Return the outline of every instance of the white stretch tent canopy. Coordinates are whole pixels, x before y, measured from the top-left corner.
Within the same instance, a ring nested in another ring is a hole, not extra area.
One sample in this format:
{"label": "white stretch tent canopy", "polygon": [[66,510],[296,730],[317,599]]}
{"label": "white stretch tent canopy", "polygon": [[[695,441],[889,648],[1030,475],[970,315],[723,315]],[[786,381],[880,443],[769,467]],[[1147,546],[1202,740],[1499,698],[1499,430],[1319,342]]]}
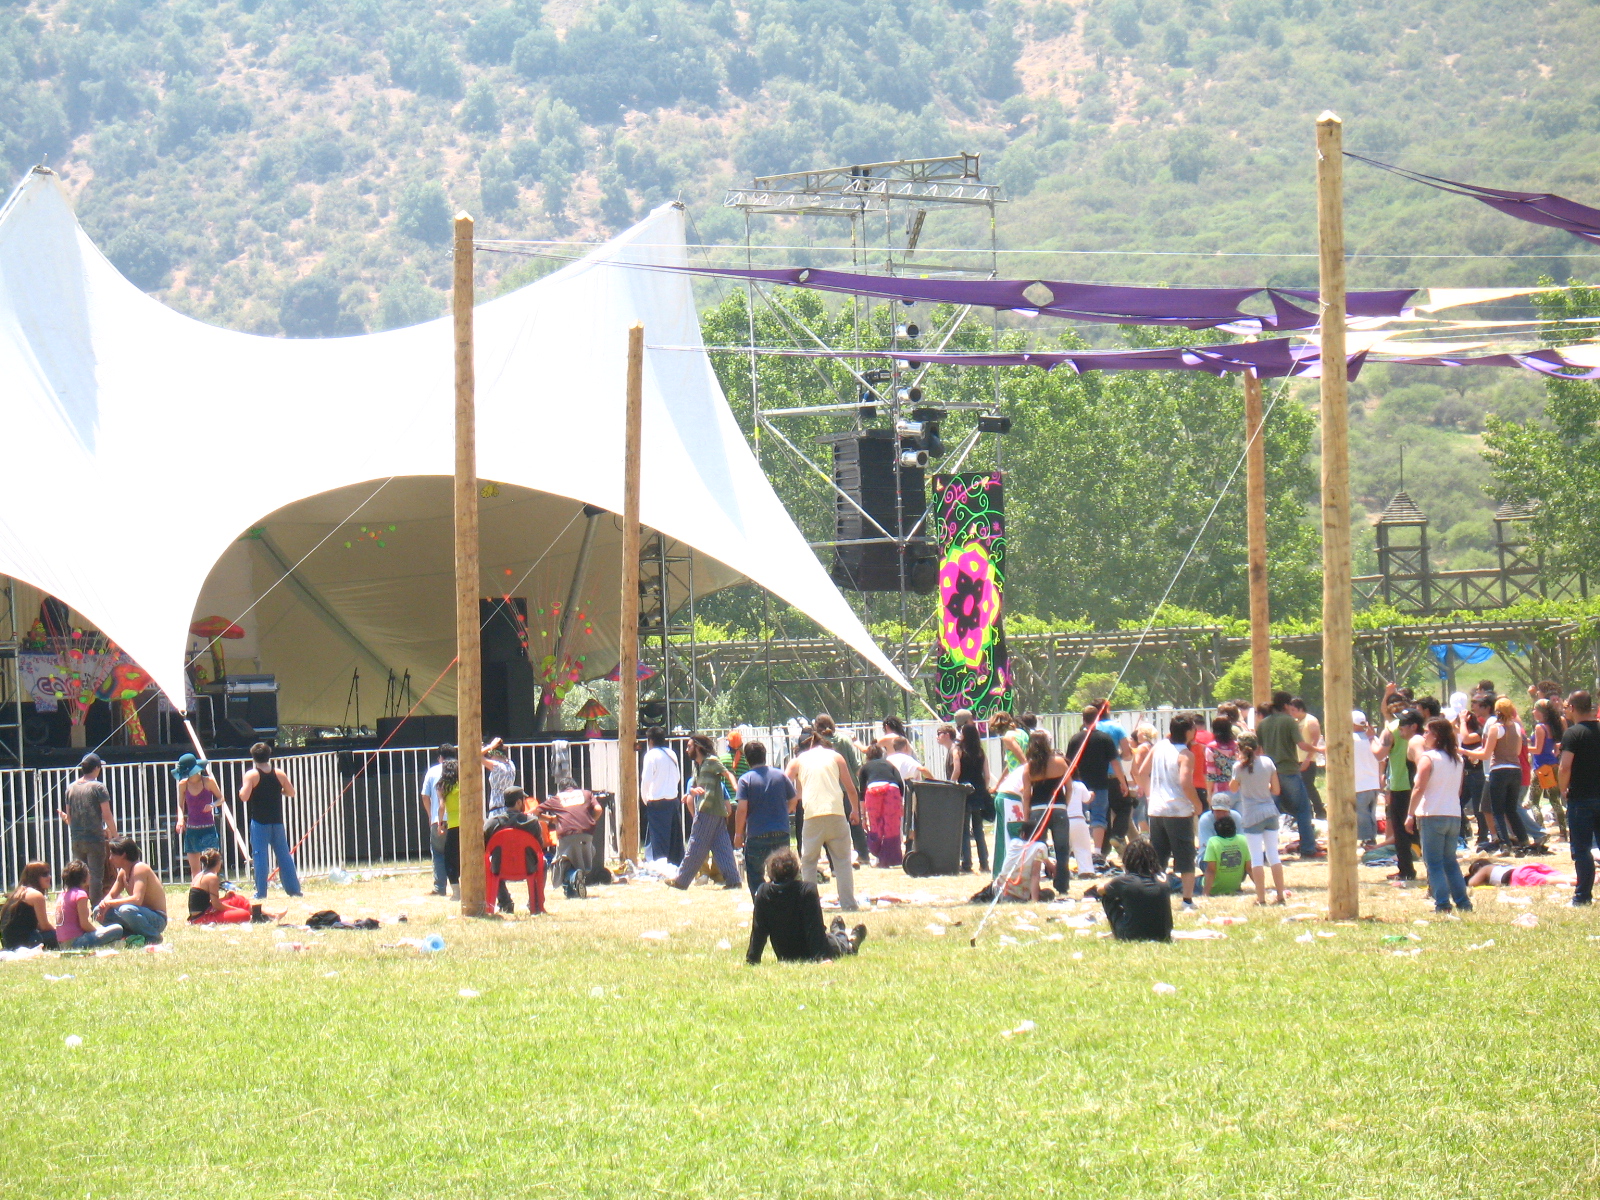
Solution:
{"label": "white stretch tent canopy", "polygon": [[[265,338],[211,327],[167,308],[124,279],[81,230],[57,177],[36,168],[0,209],[0,418],[10,452],[0,475],[0,571],[57,596],[115,640],[182,706],[190,623],[198,616],[241,617],[241,611],[199,611],[206,579],[240,538],[286,507],[333,534],[314,554],[348,554],[337,532],[345,520],[382,520],[384,511],[355,507],[384,480],[449,475],[453,468],[453,370],[450,320],[354,338],[303,340]],[[627,328],[640,320],[652,345],[700,347],[699,325],[688,279],[673,272],[618,269],[611,262],[678,265],[686,262],[683,210],[668,204],[580,262],[476,309],[479,477],[510,485],[508,503],[531,492],[565,499],[534,514],[552,537],[580,503],[620,512]],[[646,350],[641,521],[711,558],[706,581],[718,585],[742,574],[795,606],[905,686],[831,580],[771,488],[745,442],[703,350]],[[485,563],[484,596],[501,595],[505,572],[536,558],[536,545]],[[225,606],[263,592],[259,559],[253,583],[213,579],[207,598]],[[332,499],[302,504],[340,490],[353,500],[349,519]],[[560,594],[571,571],[570,558],[544,593]],[[358,590],[360,572],[341,565],[331,573]],[[414,508],[419,494],[401,485],[394,499]],[[591,568],[616,580],[615,554]]]}

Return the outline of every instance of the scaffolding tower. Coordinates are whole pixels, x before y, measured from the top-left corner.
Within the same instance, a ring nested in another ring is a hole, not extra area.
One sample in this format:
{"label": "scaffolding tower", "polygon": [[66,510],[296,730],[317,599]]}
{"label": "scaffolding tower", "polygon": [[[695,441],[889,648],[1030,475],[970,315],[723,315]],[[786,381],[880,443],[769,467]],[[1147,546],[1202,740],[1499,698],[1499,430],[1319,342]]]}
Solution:
{"label": "scaffolding tower", "polygon": [[[945,157],[895,160],[760,177],[727,193],[723,204],[744,213],[747,266],[754,267],[753,217],[843,218],[849,221],[851,270],[877,269],[889,277],[913,270],[921,276],[997,278],[998,270],[996,206],[1003,201],[998,184],[983,181],[979,154],[963,153]],[[750,381],[755,452],[761,462],[766,435],[811,471],[829,481],[837,503],[861,508],[782,428],[783,419],[831,412],[849,420],[855,432],[863,431],[863,410],[886,414],[893,437],[891,464],[901,463],[907,416],[922,405],[917,397],[930,366],[913,367],[893,353],[904,348],[944,348],[971,313],[971,306],[957,306],[945,319],[910,342],[906,323],[890,319],[889,369],[868,370],[847,359],[834,360],[852,377],[852,395],[821,397],[817,403],[783,409],[763,405],[756,362],[755,315],[758,301],[776,317],[796,346],[820,350],[859,349],[862,322],[870,323],[874,304],[892,306],[895,302],[852,298],[852,346],[833,346],[775,302],[768,288],[752,280],[748,284]],[[908,548],[927,535],[929,511],[907,512],[900,468],[894,466],[895,514],[892,531],[863,513],[876,534],[849,542],[854,545],[893,545],[899,565],[898,607],[902,636],[891,657],[906,677],[915,683],[935,652],[917,645],[934,612],[912,628],[908,598]],[[989,236],[988,254],[976,265],[941,264],[915,259],[928,212],[943,205],[985,209]],[[767,654],[768,722],[788,716],[774,712],[774,688],[789,710],[802,710],[782,688],[792,685],[839,683],[849,690],[848,679],[774,679]],[[980,438],[977,427],[927,467],[928,473],[959,471]],[[1001,399],[998,368],[991,368],[992,398],[988,403],[955,402],[928,406],[946,410],[967,409],[998,417]],[[811,543],[814,549],[831,550],[844,543],[834,538]],[[909,714],[910,698],[901,693],[902,713]]]}

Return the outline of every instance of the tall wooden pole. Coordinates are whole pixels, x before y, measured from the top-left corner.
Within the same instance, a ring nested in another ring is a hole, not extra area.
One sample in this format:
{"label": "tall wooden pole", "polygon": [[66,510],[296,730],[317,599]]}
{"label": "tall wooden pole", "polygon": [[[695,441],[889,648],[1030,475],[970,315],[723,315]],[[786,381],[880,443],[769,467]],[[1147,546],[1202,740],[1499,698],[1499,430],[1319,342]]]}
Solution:
{"label": "tall wooden pole", "polygon": [[618,729],[620,828],[620,855],[626,861],[639,861],[639,779],[636,746],[638,735],[638,653],[640,550],[640,485],[644,332],[642,324],[634,324],[629,330],[624,459],[624,498],[619,641],[620,654],[619,673],[621,698]]}
{"label": "tall wooden pole", "polygon": [[1323,618],[1324,726],[1327,768],[1325,795],[1328,823],[1329,917],[1354,920],[1359,914],[1354,771],[1352,617],[1346,332],[1346,288],[1342,193],[1342,123],[1334,113],[1324,112],[1316,122],[1321,318],[1321,506],[1323,541]]}
{"label": "tall wooden pole", "polygon": [[453,501],[454,520],[457,671],[457,736],[460,768],[459,799],[460,896],[463,916],[482,916],[486,911],[483,847],[484,793],[480,635],[480,574],[478,488],[476,469],[475,397],[473,313],[474,297],[473,218],[460,211],[454,221],[453,323],[455,351],[455,459]]}
{"label": "tall wooden pole", "polygon": [[1270,702],[1270,644],[1266,528],[1266,497],[1263,406],[1261,381],[1253,371],[1244,375],[1244,398],[1247,447],[1247,538],[1252,677],[1252,703],[1258,708]]}

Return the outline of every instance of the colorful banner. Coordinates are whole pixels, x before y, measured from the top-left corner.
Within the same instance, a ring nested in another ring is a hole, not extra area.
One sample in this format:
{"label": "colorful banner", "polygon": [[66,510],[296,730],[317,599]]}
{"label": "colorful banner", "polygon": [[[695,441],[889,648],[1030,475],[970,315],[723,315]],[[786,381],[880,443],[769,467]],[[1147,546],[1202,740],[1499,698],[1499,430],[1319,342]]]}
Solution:
{"label": "colorful banner", "polygon": [[1013,706],[1012,677],[1006,652],[1002,621],[1005,551],[1002,475],[993,472],[937,475],[933,479],[932,532],[941,553],[938,578],[938,623],[941,652],[938,667],[938,709],[946,719],[957,709],[968,708],[980,719]]}

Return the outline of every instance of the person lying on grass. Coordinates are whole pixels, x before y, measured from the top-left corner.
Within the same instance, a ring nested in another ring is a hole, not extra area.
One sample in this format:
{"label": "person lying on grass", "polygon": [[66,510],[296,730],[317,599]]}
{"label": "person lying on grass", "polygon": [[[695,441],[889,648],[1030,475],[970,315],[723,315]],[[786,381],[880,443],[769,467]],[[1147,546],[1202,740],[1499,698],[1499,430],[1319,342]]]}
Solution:
{"label": "person lying on grass", "polygon": [[846,934],[843,918],[835,915],[830,927],[824,928],[820,898],[815,884],[801,881],[799,859],[792,848],[785,847],[771,853],[765,862],[768,880],[756,893],[747,963],[758,965],[769,941],[779,961],[821,961],[856,954],[868,933],[863,923]]}
{"label": "person lying on grass", "polygon": [[1560,874],[1547,864],[1541,863],[1513,864],[1499,864],[1488,858],[1481,857],[1471,861],[1466,870],[1466,882],[1469,887],[1482,886],[1511,886],[1522,887],[1548,885],[1571,885],[1576,881],[1573,874]]}
{"label": "person lying on grass", "polygon": [[1238,894],[1251,866],[1249,847],[1246,839],[1239,835],[1235,819],[1230,811],[1215,809],[1214,832],[1207,842],[1204,854],[1205,895],[1209,896]]}
{"label": "person lying on grass", "polygon": [[1172,928],[1171,893],[1169,885],[1161,877],[1161,860],[1149,840],[1135,836],[1128,841],[1122,856],[1124,872],[1099,889],[1099,898],[1117,940],[1171,941]]}

